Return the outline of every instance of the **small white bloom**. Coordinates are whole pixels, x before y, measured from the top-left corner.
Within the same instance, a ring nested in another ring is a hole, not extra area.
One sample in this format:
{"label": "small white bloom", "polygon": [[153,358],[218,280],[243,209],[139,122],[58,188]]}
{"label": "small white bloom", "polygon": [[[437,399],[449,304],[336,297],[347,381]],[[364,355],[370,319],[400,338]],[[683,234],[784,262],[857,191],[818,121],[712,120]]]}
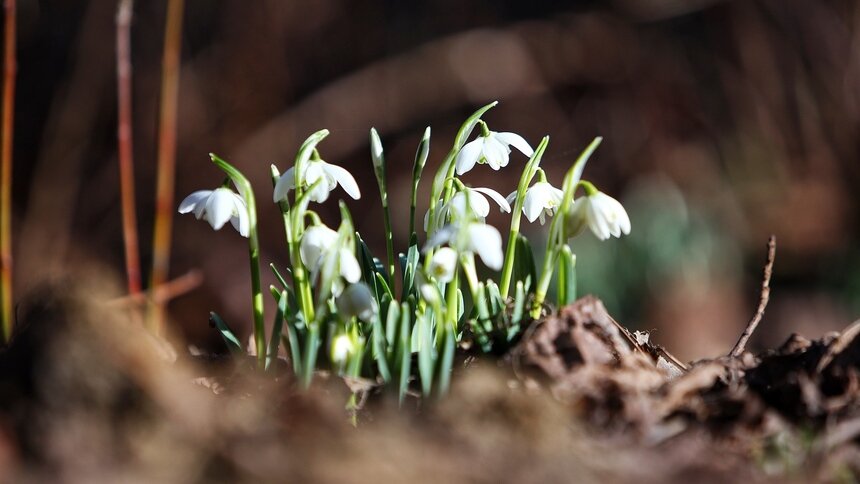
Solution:
{"label": "small white bloom", "polygon": [[353,342],[349,335],[345,334],[340,334],[333,339],[331,347],[331,358],[334,363],[339,364],[345,363],[350,354],[352,354],[355,350]]}
{"label": "small white bloom", "polygon": [[433,247],[446,243],[459,253],[474,253],[478,255],[486,266],[494,270],[500,270],[503,264],[502,238],[500,233],[495,227],[479,222],[469,222],[465,224],[450,224],[436,231],[427,243],[425,247]]}
{"label": "small white bloom", "polygon": [[486,136],[480,136],[470,142],[465,144],[458,154],[455,163],[457,175],[461,175],[469,171],[478,163],[487,163],[494,171],[508,165],[511,145],[528,157],[532,156],[533,150],[526,140],[519,135],[511,132],[497,132],[489,131]]}
{"label": "small white bloom", "polygon": [[[352,250],[346,247],[335,247],[338,240],[337,232],[323,225],[308,227],[303,234],[300,246],[300,256],[303,264],[315,275],[323,268],[326,257],[338,256],[339,274],[350,283],[357,283],[361,277],[361,271],[360,266]],[[336,295],[340,294],[343,285],[337,279],[333,284],[332,292]]]}
{"label": "small white bloom", "polygon": [[250,225],[248,212],[244,199],[229,188],[222,187],[215,190],[202,190],[194,192],[185,198],[181,203],[178,210],[182,214],[193,212],[197,220],[204,218],[215,230],[219,230],[229,221],[234,228],[244,237],[249,237]]}
{"label": "small white bloom", "polygon": [[[542,226],[544,224],[547,216],[551,217],[561,204],[563,197],[563,191],[554,187],[547,182],[538,182],[527,189],[524,197],[522,210],[529,222],[534,222],[538,217]],[[512,204],[517,195],[517,192],[513,192],[507,197],[507,201]]]}
{"label": "small white bloom", "polygon": [[500,208],[502,212],[507,213],[511,211],[510,203],[498,192],[492,189],[483,187],[473,188],[468,188],[455,194],[451,199],[449,203],[450,207],[456,209],[458,214],[466,214],[465,208],[467,200],[472,213],[482,220],[487,217],[490,211],[490,205],[485,195],[489,196]]}
{"label": "small white bloom", "polygon": [[455,250],[449,247],[443,247],[435,251],[430,261],[429,270],[430,274],[440,282],[446,283],[452,281],[456,271],[458,254]]}
{"label": "small white bloom", "polygon": [[607,240],[610,236],[619,237],[623,234],[629,234],[631,227],[630,219],[623,206],[615,199],[601,192],[598,192],[581,197],[575,201],[566,221],[566,230],[570,237],[578,234],[587,226],[599,240]]}
{"label": "small white bloom", "polygon": [[384,158],[383,149],[378,133],[375,128],[371,128],[370,135],[371,154],[374,167],[378,169],[383,166],[384,162]]}
{"label": "small white bloom", "polygon": [[[319,180],[323,180],[308,194],[311,201],[321,203],[327,200],[331,191],[339,185],[354,199],[360,199],[360,190],[353,176],[342,167],[328,163],[322,160],[309,160],[305,165],[304,173],[300,175],[300,182],[304,188],[310,187]],[[273,191],[273,199],[275,203],[287,198],[289,191],[295,188],[295,167],[290,167],[278,180]]]}
{"label": "small white bloom", "polygon": [[350,318],[356,316],[363,321],[370,322],[374,316],[378,313],[378,305],[369,287],[363,283],[350,284],[337,299],[336,303],[339,313],[346,318]]}

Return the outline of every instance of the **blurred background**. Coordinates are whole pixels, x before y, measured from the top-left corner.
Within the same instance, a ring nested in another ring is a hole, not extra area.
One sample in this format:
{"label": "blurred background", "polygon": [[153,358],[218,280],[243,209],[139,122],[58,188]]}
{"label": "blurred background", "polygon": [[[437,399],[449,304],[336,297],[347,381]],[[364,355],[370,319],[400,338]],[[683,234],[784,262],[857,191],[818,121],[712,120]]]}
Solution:
{"label": "blurred background", "polygon": [[[264,263],[287,263],[282,224],[270,198],[269,163],[288,169],[300,143],[312,132],[325,127],[333,133],[321,146],[322,158],[351,170],[363,190],[362,200],[349,202],[359,230],[377,254],[384,254],[381,209],[369,158],[368,129],[374,125],[381,134],[389,163],[397,250],[406,250],[409,183],[415,148],[426,124],[433,128],[428,173],[435,171],[466,115],[491,100],[501,101],[485,118],[492,130],[520,132],[534,147],[545,133],[552,138],[542,165],[555,184],[594,135],[605,137],[585,176],[627,206],[634,227],[630,237],[598,244],[590,234],[575,239],[581,292],[599,295],[619,321],[633,328],[655,330],[652,339],[686,361],[727,353],[756,307],[768,234],[777,235],[777,254],[771,302],[752,349],[780,344],[794,330],[812,338],[844,327],[860,314],[860,247],[857,230],[860,176],[860,3],[846,0],[652,0],[503,2],[499,1],[187,0],[183,30],[175,205],[190,191],[217,187],[224,176],[209,163],[207,152],[216,152],[242,169],[257,187]],[[15,133],[14,212],[17,298],[25,298],[32,287],[59,274],[98,271],[122,281],[123,254],[117,161],[114,0],[19,0],[19,66]],[[215,234],[206,223],[175,215],[171,275],[199,268],[206,279],[199,287],[169,304],[172,327],[194,344],[215,348],[219,343],[207,323],[208,310],[218,310],[233,326],[250,328],[246,241],[229,229]],[[137,1],[132,26],[136,184],[143,268],[151,264],[158,102],[166,1]],[[510,193],[515,187],[524,158],[515,151],[509,168],[497,173],[482,165],[465,176],[469,183]],[[330,224],[338,223],[336,194],[318,210]],[[508,217],[496,213],[488,220],[506,232]],[[538,247],[542,226],[525,227]]]}

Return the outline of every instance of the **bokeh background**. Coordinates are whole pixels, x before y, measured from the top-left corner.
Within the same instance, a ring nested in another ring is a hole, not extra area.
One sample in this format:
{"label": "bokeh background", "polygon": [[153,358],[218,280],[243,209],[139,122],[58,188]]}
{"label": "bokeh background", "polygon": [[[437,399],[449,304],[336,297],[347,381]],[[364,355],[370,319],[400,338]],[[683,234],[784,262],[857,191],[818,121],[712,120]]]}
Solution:
{"label": "bokeh background", "polygon": [[[620,322],[635,328],[656,330],[652,338],[683,359],[710,357],[728,351],[756,306],[767,235],[776,233],[778,246],[771,303],[752,347],[776,346],[794,330],[811,337],[844,327],[860,314],[860,250],[856,224],[860,199],[860,4],[846,0],[709,0],[502,1],[187,0],[184,23],[179,114],[176,203],[193,190],[216,187],[223,177],[208,161],[207,152],[217,152],[248,174],[258,189],[264,262],[286,263],[281,223],[269,196],[268,164],[287,169],[304,137],[325,126],[333,133],[320,148],[324,159],[352,170],[364,192],[361,200],[349,203],[361,233],[378,254],[384,253],[381,211],[369,157],[368,128],[380,130],[389,162],[397,249],[407,247],[408,183],[415,148],[426,124],[433,128],[429,170],[436,170],[463,118],[490,100],[502,102],[485,117],[492,130],[519,132],[535,145],[545,133],[552,137],[543,165],[556,184],[583,147],[597,134],[606,137],[585,175],[628,208],[634,229],[630,237],[598,244],[590,234],[576,239],[581,292],[598,294]],[[93,270],[122,281],[123,256],[116,149],[115,0],[19,0],[19,69],[16,115],[14,191],[16,288],[19,299],[47,278]],[[176,333],[201,346],[218,344],[207,323],[208,310],[218,310],[234,326],[248,328],[250,317],[245,240],[229,229],[215,234],[207,224],[176,215],[171,273],[176,276],[198,267],[206,278],[196,290],[170,302],[170,314]],[[142,262],[149,267],[155,185],[156,133],[166,1],[136,1],[132,28],[135,159]],[[514,189],[524,158],[515,154],[508,169],[495,173],[483,165],[466,176],[469,183],[508,193]],[[338,223],[336,196],[318,210],[332,224]],[[505,231],[508,218],[496,213],[489,221]],[[542,236],[540,225],[526,227],[537,242]]]}

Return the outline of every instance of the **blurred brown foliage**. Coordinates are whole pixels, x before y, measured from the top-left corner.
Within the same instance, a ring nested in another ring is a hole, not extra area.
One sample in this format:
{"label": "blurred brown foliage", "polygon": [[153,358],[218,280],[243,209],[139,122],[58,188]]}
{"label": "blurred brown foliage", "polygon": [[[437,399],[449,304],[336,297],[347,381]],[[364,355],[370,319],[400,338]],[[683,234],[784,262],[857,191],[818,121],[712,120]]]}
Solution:
{"label": "blurred brown foliage", "polygon": [[[773,344],[793,330],[814,335],[843,326],[860,311],[860,262],[856,225],[858,211],[860,94],[860,6],[849,0],[630,0],[570,2],[396,2],[195,0],[187,2],[181,76],[177,197],[222,181],[205,154],[215,152],[234,162],[258,186],[264,263],[287,261],[280,222],[268,195],[268,164],[287,169],[301,140],[323,126],[333,132],[321,149],[323,157],[354,172],[365,196],[351,205],[359,229],[372,247],[383,248],[382,224],[367,144],[368,129],[373,125],[381,132],[390,164],[392,200],[406,200],[413,153],[425,125],[434,127],[429,167],[437,166],[462,118],[489,99],[502,101],[487,117],[492,129],[518,131],[534,144],[546,133],[552,140],[543,165],[556,181],[593,135],[606,137],[587,173],[603,190],[622,199],[657,178],[667,189],[648,192],[659,198],[675,193],[694,234],[715,233],[702,245],[689,238],[678,239],[686,255],[657,276],[620,245],[606,245],[617,269],[601,281],[590,277],[588,258],[581,256],[582,289],[619,302],[611,310],[632,324],[661,329],[654,337],[685,359],[727,352],[755,303],[762,249],[769,233],[777,234],[779,245],[772,304],[761,327],[759,343]],[[116,1],[49,0],[19,5],[19,81],[15,154],[16,278],[20,295],[47,278],[87,270],[93,259],[121,271],[122,253],[115,135],[114,20]],[[216,309],[235,325],[250,324],[244,241],[233,232],[213,234],[208,226],[183,217],[175,224],[173,273],[200,267],[207,278],[201,289],[171,304],[172,319],[192,341],[212,341],[205,315]],[[147,264],[153,208],[156,121],[165,2],[136,2],[132,38],[138,201],[144,268]],[[508,193],[516,184],[518,158],[507,171],[475,170],[467,181]],[[646,215],[633,219],[633,231],[649,234],[650,248],[666,246]],[[405,204],[393,203],[397,249],[405,250]],[[640,273],[621,289],[614,276],[639,269]],[[336,224],[336,203],[318,208],[325,219]]]}

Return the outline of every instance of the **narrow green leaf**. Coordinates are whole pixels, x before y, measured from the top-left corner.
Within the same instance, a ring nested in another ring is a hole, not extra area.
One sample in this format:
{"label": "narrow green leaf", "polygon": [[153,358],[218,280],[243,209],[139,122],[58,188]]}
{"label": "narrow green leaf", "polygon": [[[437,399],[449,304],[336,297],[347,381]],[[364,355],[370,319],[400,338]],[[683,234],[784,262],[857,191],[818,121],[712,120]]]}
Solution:
{"label": "narrow green leaf", "polygon": [[519,233],[516,240],[516,251],[514,277],[512,281],[523,281],[529,278],[536,281],[536,271],[533,253],[531,246],[527,238]]}
{"label": "narrow green leaf", "polygon": [[376,362],[381,377],[385,383],[391,380],[391,374],[387,359],[387,346],[381,321],[378,315],[373,318],[371,339],[372,345],[372,355]]}
{"label": "narrow green leaf", "polygon": [[576,257],[571,251],[570,247],[565,244],[561,249],[558,260],[558,267],[557,272],[558,276],[557,285],[557,295],[556,302],[558,307],[565,306],[573,302],[576,298],[576,274],[575,269]]}
{"label": "narrow green leaf", "polygon": [[403,302],[400,307],[399,338],[397,346],[398,376],[399,374],[398,389],[399,402],[401,405],[408,389],[409,379],[411,375],[412,353],[411,344],[412,322],[412,316],[413,312],[409,303]]}
{"label": "narrow green leaf", "polygon": [[289,297],[285,289],[280,294],[274,321],[273,323],[271,336],[269,341],[265,365],[265,369],[268,369],[271,363],[277,356],[285,315],[287,309],[288,297]]}
{"label": "narrow green leaf", "polygon": [[222,318],[214,312],[210,312],[210,322],[214,324],[220,333],[231,354],[238,356],[244,356],[246,353],[238,339]]}

